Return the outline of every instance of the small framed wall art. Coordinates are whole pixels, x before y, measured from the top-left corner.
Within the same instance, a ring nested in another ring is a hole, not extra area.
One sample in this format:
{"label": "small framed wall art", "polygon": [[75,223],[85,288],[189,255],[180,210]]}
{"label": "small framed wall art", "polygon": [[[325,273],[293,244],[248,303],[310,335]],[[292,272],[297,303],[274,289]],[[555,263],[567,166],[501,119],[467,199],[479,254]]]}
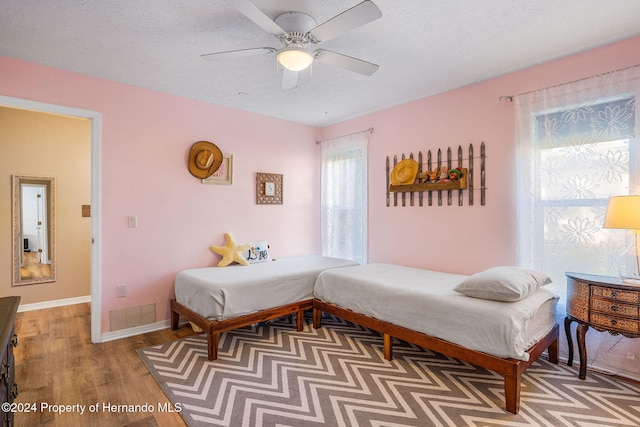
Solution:
{"label": "small framed wall art", "polygon": [[233,170],[233,156],[230,154],[224,153],[222,162],[217,170],[210,176],[206,178],[202,179],[202,183],[209,184],[219,184],[228,185],[232,184]]}
{"label": "small framed wall art", "polygon": [[256,173],[256,204],[283,204],[283,174],[263,173]]}

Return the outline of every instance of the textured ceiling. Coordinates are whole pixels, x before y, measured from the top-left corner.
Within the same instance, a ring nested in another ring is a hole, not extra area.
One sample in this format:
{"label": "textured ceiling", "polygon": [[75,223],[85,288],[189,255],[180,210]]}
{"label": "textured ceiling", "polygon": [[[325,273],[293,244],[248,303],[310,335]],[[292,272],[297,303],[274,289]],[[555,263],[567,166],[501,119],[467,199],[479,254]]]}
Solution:
{"label": "textured ceiling", "polygon": [[[306,124],[322,127],[364,114],[434,94],[640,34],[640,0],[373,0],[383,13],[382,18],[322,43],[320,47],[378,64],[380,68],[373,76],[367,77],[317,62],[301,75],[297,89],[281,91],[281,73],[272,54],[205,61],[199,55],[219,51],[269,46],[279,48],[281,43],[222,0],[0,0],[0,54],[62,69]],[[253,0],[254,4],[271,19],[286,11],[300,11],[313,16],[319,24],[357,4],[362,0]]]}

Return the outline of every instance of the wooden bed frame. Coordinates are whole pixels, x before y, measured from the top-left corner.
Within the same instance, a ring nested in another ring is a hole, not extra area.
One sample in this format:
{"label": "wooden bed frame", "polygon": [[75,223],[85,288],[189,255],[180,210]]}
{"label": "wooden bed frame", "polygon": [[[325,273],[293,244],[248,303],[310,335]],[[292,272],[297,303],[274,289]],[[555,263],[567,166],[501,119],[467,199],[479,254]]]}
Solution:
{"label": "wooden bed frame", "polygon": [[521,375],[547,348],[550,362],[558,364],[558,344],[559,328],[557,324],[545,337],[527,351],[530,356],[529,361],[524,361],[513,359],[507,359],[472,350],[450,342],[383,321],[314,298],[313,303],[313,328],[321,328],[322,313],[325,312],[382,333],[384,342],[384,356],[386,360],[392,360],[392,336],[397,338],[470,363],[474,365],[494,371],[504,376],[504,383],[506,410],[517,415],[520,405]]}
{"label": "wooden bed frame", "polygon": [[220,321],[207,319],[173,299],[171,301],[171,328],[176,331],[179,327],[179,320],[180,316],[196,325],[206,333],[208,344],[208,360],[217,360],[219,340],[220,333],[250,325],[256,323],[274,319],[297,313],[297,332],[302,331],[304,326],[304,311],[312,309],[313,299],[305,300],[237,317],[226,319]]}

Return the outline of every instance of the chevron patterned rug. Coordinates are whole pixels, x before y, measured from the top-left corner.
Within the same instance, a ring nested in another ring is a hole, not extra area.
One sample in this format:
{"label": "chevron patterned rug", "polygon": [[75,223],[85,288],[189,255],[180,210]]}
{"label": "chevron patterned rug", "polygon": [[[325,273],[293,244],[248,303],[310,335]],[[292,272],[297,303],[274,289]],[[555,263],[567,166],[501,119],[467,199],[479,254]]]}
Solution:
{"label": "chevron patterned rug", "polygon": [[521,409],[517,416],[504,410],[503,378],[494,373],[401,341],[394,340],[394,361],[384,361],[382,338],[378,333],[331,316],[324,316],[322,328],[315,330],[308,324],[303,332],[295,332],[294,318],[284,318],[265,325],[243,328],[221,335],[218,361],[207,361],[206,336],[200,335],[140,350],[139,355],[174,405],[180,403],[182,416],[189,426],[435,426],[640,426],[640,386],[592,372],[588,373],[586,380],[579,380],[577,368],[551,364],[543,356],[527,370],[522,380]]}

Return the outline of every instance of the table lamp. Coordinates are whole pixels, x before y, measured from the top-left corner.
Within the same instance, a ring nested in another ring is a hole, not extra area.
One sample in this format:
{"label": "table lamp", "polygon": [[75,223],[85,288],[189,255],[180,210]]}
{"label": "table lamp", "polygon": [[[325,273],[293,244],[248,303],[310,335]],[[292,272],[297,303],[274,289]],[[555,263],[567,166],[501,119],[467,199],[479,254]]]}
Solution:
{"label": "table lamp", "polygon": [[620,271],[620,276],[623,282],[631,284],[640,285],[640,248],[639,244],[640,234],[640,196],[631,195],[627,196],[618,196],[610,197],[603,225],[604,228],[612,228],[632,230],[634,238],[634,242],[623,255],[623,265]]}

